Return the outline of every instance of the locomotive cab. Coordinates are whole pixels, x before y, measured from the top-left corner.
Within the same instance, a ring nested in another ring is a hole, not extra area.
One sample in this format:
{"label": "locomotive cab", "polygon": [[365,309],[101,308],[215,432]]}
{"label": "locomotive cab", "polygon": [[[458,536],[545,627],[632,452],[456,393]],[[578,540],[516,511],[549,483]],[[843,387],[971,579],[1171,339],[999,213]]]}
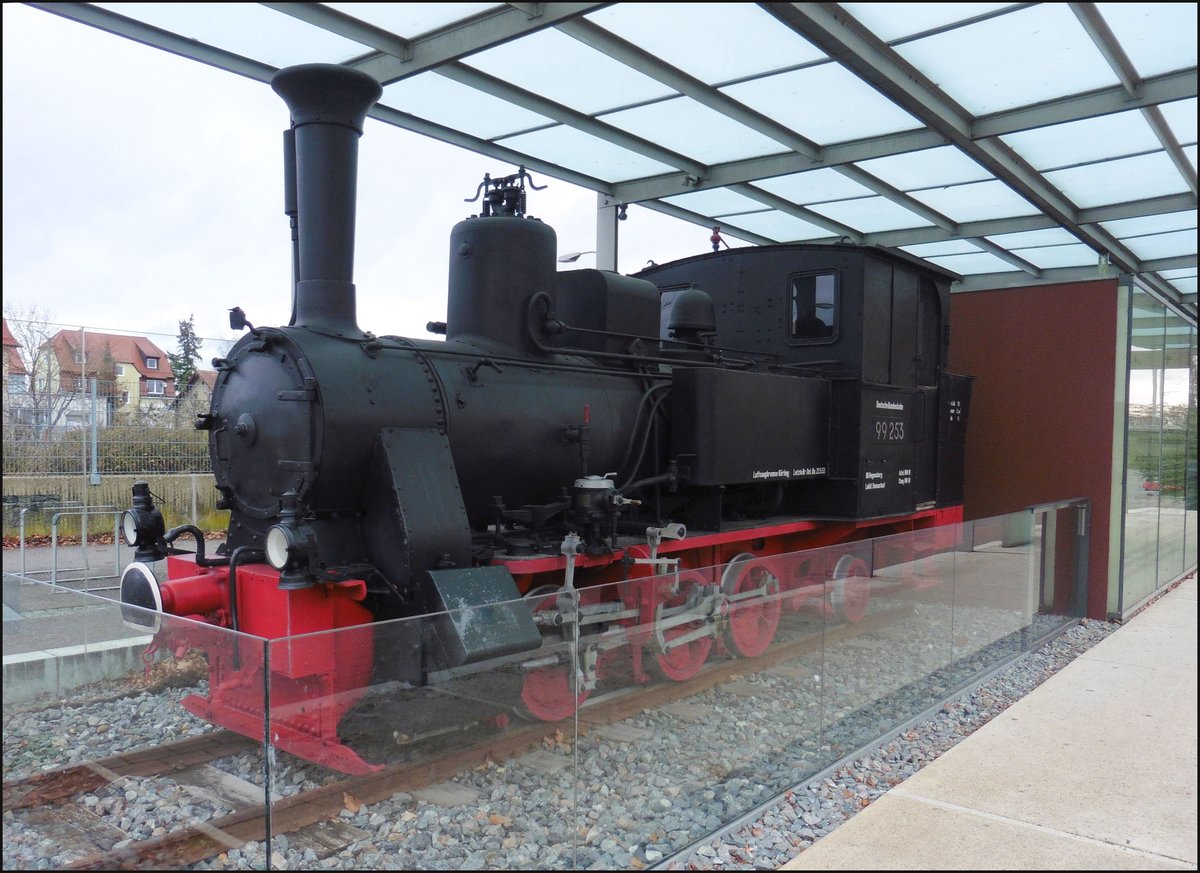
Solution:
{"label": "locomotive cab", "polygon": [[[715,346],[762,355],[759,370],[818,382],[828,389],[810,391],[802,405],[806,414],[787,417],[773,429],[799,434],[791,465],[780,463],[749,472],[764,480],[788,484],[780,507],[788,512],[832,518],[873,518],[956,504],[962,500],[961,462],[970,379],[947,373],[949,286],[958,276],[895,250],[839,245],[794,244],[721,251],[647,269],[637,275],[655,282],[667,297],[680,287],[700,286],[715,303]],[[743,413],[740,423],[721,422],[720,433],[677,433],[681,455],[700,445],[701,466],[768,439],[752,413]],[[680,413],[702,429],[716,412],[699,401],[683,401]],[[781,394],[764,380],[756,406],[768,405]],[[741,483],[704,476],[706,484],[752,484],[743,473]],[[755,388],[734,388],[731,379],[725,393],[736,398]]]}

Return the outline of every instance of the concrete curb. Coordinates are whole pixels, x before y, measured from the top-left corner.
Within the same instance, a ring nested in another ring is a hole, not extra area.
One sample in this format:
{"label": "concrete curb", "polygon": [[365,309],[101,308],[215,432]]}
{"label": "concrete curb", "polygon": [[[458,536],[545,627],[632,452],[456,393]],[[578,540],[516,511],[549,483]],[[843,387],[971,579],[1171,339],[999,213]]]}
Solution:
{"label": "concrete curb", "polygon": [[7,703],[24,702],[46,693],[62,693],[104,679],[117,678],[143,667],[142,654],[154,637],[148,635],[2,656],[4,698]]}

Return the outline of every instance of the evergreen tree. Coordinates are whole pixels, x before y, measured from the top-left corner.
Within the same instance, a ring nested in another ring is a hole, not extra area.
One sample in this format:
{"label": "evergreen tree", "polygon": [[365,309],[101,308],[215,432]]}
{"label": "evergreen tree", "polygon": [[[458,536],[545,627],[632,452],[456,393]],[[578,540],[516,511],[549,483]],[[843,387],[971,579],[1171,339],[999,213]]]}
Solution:
{"label": "evergreen tree", "polygon": [[178,346],[178,353],[169,353],[168,357],[175,377],[176,392],[182,391],[188,384],[196,371],[196,364],[201,358],[200,352],[201,340],[196,336],[194,328],[194,315],[189,315],[188,320],[179,322]]}
{"label": "evergreen tree", "polygon": [[99,366],[94,368],[90,367],[88,375],[97,377],[97,394],[108,397],[115,396],[119,393],[121,387],[116,374],[117,365],[111,349],[111,345],[106,340]]}

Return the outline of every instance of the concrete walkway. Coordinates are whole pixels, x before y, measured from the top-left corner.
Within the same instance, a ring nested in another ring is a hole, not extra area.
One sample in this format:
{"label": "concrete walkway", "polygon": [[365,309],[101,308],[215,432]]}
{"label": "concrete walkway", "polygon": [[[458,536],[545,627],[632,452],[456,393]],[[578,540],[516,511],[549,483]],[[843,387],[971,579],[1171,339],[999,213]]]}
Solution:
{"label": "concrete walkway", "polygon": [[1197,869],[1197,583],[1194,575],[985,726],[782,867],[786,870],[950,869]]}

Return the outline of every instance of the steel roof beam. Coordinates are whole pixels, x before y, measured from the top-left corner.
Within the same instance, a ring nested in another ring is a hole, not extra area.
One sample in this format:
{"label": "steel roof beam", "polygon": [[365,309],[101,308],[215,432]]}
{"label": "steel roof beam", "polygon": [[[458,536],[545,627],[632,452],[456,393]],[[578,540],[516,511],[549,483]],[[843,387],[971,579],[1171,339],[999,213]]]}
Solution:
{"label": "steel roof beam", "polygon": [[1081,222],[1091,224],[1100,222],[1196,210],[1196,200],[1192,195],[1181,193],[1176,194],[1082,209],[1078,213]]}
{"label": "steel roof beam", "polygon": [[[918,130],[824,146],[819,160],[789,152],[712,165],[708,179],[697,183],[681,174],[669,174],[621,183],[618,188],[626,202],[665,196],[745,182],[946,145],[946,138],[933,130]],[[1197,67],[1144,80],[1141,98],[1132,100],[1120,85],[1087,94],[1071,96],[975,118],[972,136],[979,139],[1046,127],[1196,97],[1200,92]]]}
{"label": "steel roof beam", "polygon": [[788,149],[812,159],[819,159],[820,149],[816,144],[787,127],[731,98],[711,86],[663,61],[645,50],[586,20],[572,19],[556,25],[557,29],[588,46],[637,71],[779,143]]}
{"label": "steel roof beam", "polygon": [[153,26],[109,11],[101,7],[86,3],[28,3],[32,7],[159,49],[261,82],[269,82],[277,68]]}
{"label": "steel roof beam", "polygon": [[[814,162],[822,163],[821,147],[791,129],[735,100],[722,92],[589,21],[576,19],[558,24],[558,29],[594,49],[638,71],[773,140]],[[891,201],[940,226],[954,226],[949,219],[859,168],[840,165],[834,168],[840,173]],[[692,178],[699,182],[707,178],[707,174]]]}
{"label": "steel roof beam", "polygon": [[844,165],[836,168],[840,174],[897,204],[902,206],[927,221],[951,233],[957,232],[958,225],[946,216],[929,207],[917,199],[877,178],[864,170],[852,165]]}
{"label": "steel roof beam", "polygon": [[[1039,277],[1023,276],[1014,272],[1004,272],[968,275],[952,285],[951,289],[954,293],[1028,286],[1094,281],[1119,280],[1120,271],[1101,276],[1096,266],[1046,269]],[[1149,272],[1138,272],[1137,277],[1139,283],[1154,291],[1155,295],[1181,309],[1185,304],[1179,292],[1159,277]],[[1188,313],[1187,317],[1194,321],[1195,313]]]}
{"label": "steel roof beam", "polygon": [[1084,242],[1099,250],[1109,252],[1119,270],[1132,273],[1140,272],[1138,259],[1102,228],[1079,223],[1078,208],[1073,204],[1005,144],[995,139],[974,141],[972,137],[973,118],[924,75],[834,3],[768,3],[761,5],[770,13],[838,61],[898,106],[947,138],[951,143]]}
{"label": "steel roof beam", "polygon": [[705,175],[708,170],[707,166],[607,123],[528,91],[462,63],[454,62],[438,67],[436,72],[445,77],[544,116],[618,146],[697,176]]}
{"label": "steel roof beam", "polygon": [[754,245],[775,245],[778,241],[747,230],[742,229],[723,220],[719,220],[661,201],[648,201],[638,205],[684,221],[708,228],[715,226],[720,226],[722,231]]}
{"label": "steel roof beam", "polygon": [[398,127],[438,139],[503,162],[524,167],[594,191],[611,194],[611,185],[607,182],[531,155],[410,115],[377,103],[369,112],[370,117]]}
{"label": "steel roof beam", "polygon": [[1035,278],[1041,278],[1044,274],[1044,270],[1023,259],[1016,254],[982,237],[973,237],[966,240],[982,250],[1014,266]]}
{"label": "steel roof beam", "polygon": [[[381,52],[355,61],[353,65],[370,74],[386,85],[552,26],[609,5],[605,3],[552,3],[509,4],[492,9],[423,35],[410,41],[407,57],[394,55],[377,45]],[[319,16],[322,22],[318,25],[340,34],[334,27],[347,27],[339,18],[350,18],[319,4],[277,4],[292,8],[284,10],[317,24],[312,18]]]}
{"label": "steel roof beam", "polygon": [[[1016,272],[998,272],[967,275],[959,282],[953,284],[951,290],[955,292],[962,292],[1003,288],[1092,281],[1114,281],[1119,277],[1119,271],[1114,271],[1106,276],[1100,275],[1097,266],[1055,268],[1043,270],[1040,276],[1023,276]],[[954,270],[949,265],[946,269]]]}
{"label": "steel roof beam", "polygon": [[[991,219],[962,223],[956,235],[937,227],[910,228],[864,234],[865,244],[895,247],[963,239],[969,240],[980,237],[1055,228],[1060,226],[1047,216],[1041,214],[1000,219]],[[1189,194],[1179,194],[1080,210],[1080,221],[1091,224],[1108,221],[1193,210],[1195,207]]]}
{"label": "steel roof beam", "polygon": [[[828,218],[828,217],[796,205],[783,198],[749,185],[741,184],[730,186],[730,190],[750,198],[771,208],[833,232],[839,237],[845,237],[858,244],[862,244],[863,236],[861,232]],[[729,216],[736,221],[738,216]]]}
{"label": "steel roof beam", "polygon": [[1129,58],[1094,3],[1070,2],[1068,5],[1093,42],[1110,66],[1129,95],[1136,98],[1141,89],[1141,79]]}
{"label": "steel roof beam", "polygon": [[[1071,2],[1070,7],[1094,43],[1111,67],[1130,97],[1137,98],[1142,91],[1142,81],[1119,41],[1102,16],[1094,3]],[[1197,194],[1197,175],[1159,109],[1154,106],[1141,108],[1143,116],[1183,177],[1188,183],[1194,195]]]}
{"label": "steel roof beam", "polygon": [[342,37],[369,47],[406,62],[412,61],[413,41],[353,17],[321,3],[275,2],[263,2],[262,5]]}
{"label": "steel roof beam", "polygon": [[1139,96],[1133,97],[1120,85],[1081,94],[1067,96],[1032,105],[1015,108],[977,117],[973,125],[976,138],[997,136],[1098,117],[1110,114],[1196,97],[1198,89],[1198,72],[1196,66],[1143,80]]}
{"label": "steel roof beam", "polygon": [[1196,268],[1198,263],[1198,258],[1196,254],[1190,254],[1163,258],[1149,259],[1142,263],[1143,270],[1153,272],[1181,269]]}
{"label": "steel roof beam", "polygon": [[1143,116],[1160,141],[1181,175],[1188,183],[1194,198],[1198,195],[1197,173],[1191,164],[1162,113],[1161,109],[1155,106],[1141,109]]}

